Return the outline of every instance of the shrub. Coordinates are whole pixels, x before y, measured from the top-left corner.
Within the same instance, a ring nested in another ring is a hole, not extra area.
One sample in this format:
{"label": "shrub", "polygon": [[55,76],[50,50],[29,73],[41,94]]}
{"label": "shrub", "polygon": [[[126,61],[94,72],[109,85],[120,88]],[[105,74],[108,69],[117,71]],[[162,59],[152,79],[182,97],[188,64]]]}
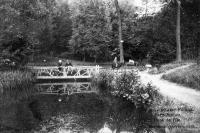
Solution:
{"label": "shrub", "polygon": [[113,85],[115,81],[114,80],[115,76],[114,78],[114,72],[111,70],[101,70],[99,74],[97,75],[93,75],[92,82],[92,83],[97,85],[98,87],[99,88],[103,90],[110,90],[112,87],[112,83]]}
{"label": "shrub", "polygon": [[146,86],[140,83],[139,77],[136,73],[132,72],[126,73],[128,72],[124,72],[120,75],[117,75],[113,72],[107,71],[103,71],[105,72],[101,72],[97,77],[97,83],[100,89],[106,90],[107,89],[113,95],[125,98],[128,100],[132,101],[138,108],[142,106],[144,107],[145,106],[147,107],[151,105],[156,97],[159,95],[157,89],[149,84]]}

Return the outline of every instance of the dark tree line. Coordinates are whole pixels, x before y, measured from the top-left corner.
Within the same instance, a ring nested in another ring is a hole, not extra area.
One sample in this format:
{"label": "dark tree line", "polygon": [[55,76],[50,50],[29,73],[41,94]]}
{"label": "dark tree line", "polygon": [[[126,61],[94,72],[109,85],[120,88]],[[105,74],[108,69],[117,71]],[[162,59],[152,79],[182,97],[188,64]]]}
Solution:
{"label": "dark tree line", "polygon": [[[189,59],[198,59],[200,51],[200,0],[172,0],[167,2],[160,12],[153,15],[144,14],[142,17],[138,12],[138,8],[127,2],[121,2],[110,0],[106,1],[98,0],[79,0],[69,4],[59,4],[54,0],[34,0],[30,1],[24,0],[1,0],[0,5],[0,42],[1,58],[13,58],[20,62],[29,60],[36,56],[44,55],[49,56],[58,56],[66,58],[74,58],[82,60],[95,61],[109,61],[123,53],[124,59],[126,60],[131,59],[154,63],[158,62],[163,63],[169,62],[174,60]],[[123,58],[119,58],[123,63]],[[167,1],[160,1],[164,3]]]}
{"label": "dark tree line", "polygon": [[20,62],[26,62],[34,56],[45,54],[49,55],[53,53],[54,55],[59,51],[63,52],[68,50],[68,42],[70,38],[71,34],[71,25],[70,14],[69,9],[67,3],[61,6],[57,5],[56,0],[0,0],[0,18],[1,16],[0,23],[1,23],[0,28],[0,48],[1,52],[0,57],[5,58],[11,59]]}

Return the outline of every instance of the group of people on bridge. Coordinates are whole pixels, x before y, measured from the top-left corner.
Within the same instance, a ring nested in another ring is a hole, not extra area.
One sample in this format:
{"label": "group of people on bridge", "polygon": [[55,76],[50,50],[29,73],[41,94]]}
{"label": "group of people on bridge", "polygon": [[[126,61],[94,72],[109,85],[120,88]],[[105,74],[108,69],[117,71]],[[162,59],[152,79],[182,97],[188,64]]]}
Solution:
{"label": "group of people on bridge", "polygon": [[[61,71],[62,71],[62,67],[63,63],[62,60],[59,60],[57,66],[58,66],[58,70]],[[72,61],[66,60],[65,67],[73,66],[71,62]]]}

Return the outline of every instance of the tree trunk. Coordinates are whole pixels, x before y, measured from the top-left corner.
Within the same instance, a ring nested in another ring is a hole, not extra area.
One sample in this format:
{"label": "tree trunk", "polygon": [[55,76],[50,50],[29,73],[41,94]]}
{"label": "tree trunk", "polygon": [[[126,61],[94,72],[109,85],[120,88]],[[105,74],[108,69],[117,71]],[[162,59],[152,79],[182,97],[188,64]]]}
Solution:
{"label": "tree trunk", "polygon": [[122,24],[121,19],[120,8],[118,2],[118,0],[114,0],[117,13],[118,17],[118,24],[119,28],[118,26],[119,38],[119,42],[120,56],[120,63],[124,63],[124,53],[123,48],[122,33]]}
{"label": "tree trunk", "polygon": [[177,2],[178,7],[177,8],[177,18],[176,33],[176,39],[177,49],[177,53],[176,57],[178,62],[181,62],[182,61],[181,52],[181,46],[180,31],[180,12],[181,4],[180,0],[176,0]]}
{"label": "tree trunk", "polygon": [[[200,65],[200,48],[199,44],[200,46],[200,41],[199,39],[196,43],[196,47],[197,53],[196,58],[197,56],[197,64]],[[200,33],[198,33],[198,36],[200,36]]]}
{"label": "tree trunk", "polygon": [[[197,39],[198,50],[197,48],[198,52],[197,50],[198,54],[197,57],[198,55],[197,60],[197,64],[200,65],[200,39]],[[199,33],[198,31],[197,37],[199,37],[200,35],[200,17],[199,15],[199,19],[198,23],[199,23],[198,27]],[[198,6],[199,12],[200,10],[200,2]]]}
{"label": "tree trunk", "polygon": [[146,0],[145,5],[145,17],[147,17],[148,9],[148,5],[147,7],[148,3],[148,0]]}

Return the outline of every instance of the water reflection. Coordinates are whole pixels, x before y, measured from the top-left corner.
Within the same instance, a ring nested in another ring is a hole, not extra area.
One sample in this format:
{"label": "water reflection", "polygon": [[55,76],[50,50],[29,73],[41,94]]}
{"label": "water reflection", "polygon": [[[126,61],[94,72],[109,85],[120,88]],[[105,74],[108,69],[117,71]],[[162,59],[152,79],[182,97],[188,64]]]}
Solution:
{"label": "water reflection", "polygon": [[[11,101],[7,101],[7,104],[2,104],[0,108],[0,132],[18,133],[25,132],[30,133],[34,132],[53,133],[106,133],[112,132],[117,133],[147,133],[151,132],[156,133],[167,133],[168,129],[164,126],[159,128],[160,122],[158,116],[154,113],[152,109],[142,108],[136,109],[135,105],[125,99],[113,96],[108,93],[102,92],[95,87],[91,86],[91,84],[87,82],[81,83],[42,83],[35,85],[38,87],[33,90],[28,91],[28,89],[20,90],[14,96],[14,92],[4,91],[7,99],[13,99]],[[12,102],[12,101],[17,100],[17,102]],[[21,96],[21,98],[17,97]]]}
{"label": "water reflection", "polygon": [[[66,84],[57,83],[55,84],[40,84],[40,85],[41,94],[34,98],[35,103],[37,103],[37,107],[34,107],[34,109],[39,108],[35,113],[37,114],[36,117],[41,116],[43,121],[40,124],[40,129],[36,131],[53,132],[96,132],[94,133],[106,132],[104,133],[114,132],[118,133],[123,131],[126,132],[147,132],[155,130],[151,126],[157,122],[155,116],[153,116],[152,111],[144,109],[145,108],[136,109],[134,104],[122,98],[117,98],[109,94],[105,95],[100,94],[104,94],[95,89],[90,87],[86,87],[87,82],[82,85],[78,84],[74,87],[72,83]],[[161,132],[165,131],[162,129],[157,129]],[[81,89],[80,86],[85,86]]]}
{"label": "water reflection", "polygon": [[68,82],[66,83],[40,83],[36,85],[38,90],[40,93],[41,94],[45,94],[62,95],[70,95],[80,93],[97,93],[97,91],[95,87],[92,87],[90,82]]}

